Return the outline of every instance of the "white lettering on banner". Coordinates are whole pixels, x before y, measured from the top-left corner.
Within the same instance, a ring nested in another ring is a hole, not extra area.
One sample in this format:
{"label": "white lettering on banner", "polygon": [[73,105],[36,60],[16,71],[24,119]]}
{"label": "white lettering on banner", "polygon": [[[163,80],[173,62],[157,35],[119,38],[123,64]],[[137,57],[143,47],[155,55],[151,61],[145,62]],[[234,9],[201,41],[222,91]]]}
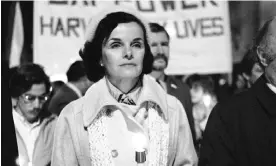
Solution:
{"label": "white lettering on banner", "polygon": [[170,49],[171,53],[169,65],[166,71],[169,74],[188,74],[197,72],[202,73],[216,73],[231,72],[232,68],[231,49],[231,37],[230,30],[228,6],[227,2],[212,0],[203,0],[199,1],[189,0],[170,0],[166,1],[160,0],[50,0],[46,1],[35,1],[34,10],[34,62],[42,64],[49,75],[60,74],[65,74],[70,64],[73,60],[80,59],[78,52],[84,43],[84,37],[86,29],[93,16],[99,12],[104,7],[108,5],[123,5],[132,8],[138,12],[150,22],[157,22],[164,26],[168,32],[171,38]]}

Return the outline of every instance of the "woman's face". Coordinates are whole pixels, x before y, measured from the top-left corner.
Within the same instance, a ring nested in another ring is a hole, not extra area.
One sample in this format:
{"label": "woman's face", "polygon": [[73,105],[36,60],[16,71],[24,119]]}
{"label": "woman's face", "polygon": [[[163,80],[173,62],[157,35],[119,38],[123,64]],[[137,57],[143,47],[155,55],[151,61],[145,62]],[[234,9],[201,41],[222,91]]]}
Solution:
{"label": "woman's face", "polygon": [[141,74],[143,66],[143,60],[145,52],[144,34],[142,28],[135,22],[128,23],[121,23],[111,32],[110,37],[106,39],[102,47],[102,53],[103,53],[101,61],[105,68],[108,76],[112,79],[137,78]]}
{"label": "woman's face", "polygon": [[196,84],[191,86],[193,87],[190,89],[191,99],[192,103],[193,103],[195,104],[200,102],[201,101],[202,101],[204,95],[204,91],[202,87],[202,86]]}

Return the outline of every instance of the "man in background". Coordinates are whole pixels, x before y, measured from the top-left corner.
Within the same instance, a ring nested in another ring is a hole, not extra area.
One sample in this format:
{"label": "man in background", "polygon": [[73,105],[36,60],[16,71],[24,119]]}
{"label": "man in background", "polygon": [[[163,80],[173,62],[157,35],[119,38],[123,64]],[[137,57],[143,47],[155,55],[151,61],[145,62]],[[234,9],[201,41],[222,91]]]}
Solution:
{"label": "man in background", "polygon": [[171,76],[166,75],[164,71],[167,67],[168,65],[170,46],[170,39],[169,35],[165,29],[165,28],[156,23],[150,23],[149,26],[150,26],[151,34],[151,44],[150,42],[151,51],[154,57],[153,68],[151,75],[155,78],[157,82],[161,85],[166,92],[171,95],[176,97],[182,104],[185,109],[189,123],[194,142],[195,144],[195,136],[194,121],[192,113],[192,105],[189,87],[184,83]]}
{"label": "man in background", "polygon": [[234,96],[228,101],[224,103],[220,103],[215,107],[210,116],[203,137],[202,146],[200,152],[199,166],[258,166],[262,165],[269,166],[276,166],[276,100],[276,16],[274,18],[266,22],[259,32],[255,41],[255,48],[260,65],[264,71],[264,74],[254,83],[250,89]]}
{"label": "man in background", "polygon": [[65,84],[61,87],[55,93],[52,97],[49,103],[48,110],[53,113],[59,115],[63,108],[72,101],[73,101],[83,96],[88,88],[92,85],[91,81],[88,79],[86,75],[84,66],[83,61],[75,61],[69,68],[66,74],[67,75],[68,83]]}
{"label": "man in background", "polygon": [[26,64],[18,67],[13,73],[12,77],[10,78],[10,82],[9,86],[11,94],[13,108],[12,112],[15,128],[18,148],[19,156],[17,163],[19,165],[49,165],[51,160],[51,155],[54,136],[53,138],[56,121],[57,120],[56,116],[43,109],[45,103],[48,99],[50,91],[50,82],[48,77],[45,73],[42,67],[36,64]]}

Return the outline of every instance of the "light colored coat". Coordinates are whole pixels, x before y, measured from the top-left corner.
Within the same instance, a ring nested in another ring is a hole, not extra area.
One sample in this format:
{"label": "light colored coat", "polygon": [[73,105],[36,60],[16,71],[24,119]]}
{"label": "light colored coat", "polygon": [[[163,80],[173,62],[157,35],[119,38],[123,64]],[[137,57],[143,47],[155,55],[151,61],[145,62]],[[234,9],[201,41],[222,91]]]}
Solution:
{"label": "light colored coat", "polygon": [[[66,106],[59,116],[55,132],[51,166],[62,166],[60,165],[73,166],[77,165],[84,166],[92,166],[89,140],[89,134],[87,128],[94,123],[102,109],[108,105],[118,106],[117,102],[110,94],[106,85],[106,81],[102,79],[89,88],[85,96],[73,102]],[[166,165],[171,166],[182,165],[189,166],[196,165],[197,159],[190,129],[186,114],[182,105],[175,97],[166,94],[166,93],[150,76],[144,75],[143,80],[143,87],[136,105],[140,105],[146,101],[151,101],[157,104],[161,109],[168,122],[169,128],[169,132],[167,161]],[[133,165],[134,157],[130,160],[127,156],[134,155],[132,147],[130,146],[132,139],[124,132],[127,128],[121,117],[121,121],[117,123],[113,123],[113,126],[108,126],[109,135],[110,135],[108,142],[112,144],[113,143],[112,147],[116,147],[118,154],[116,157],[112,159],[116,165]],[[103,165],[100,163],[93,163],[93,165]]]}
{"label": "light colored coat", "polygon": [[[43,166],[50,165],[51,159],[52,150],[54,135],[55,123],[56,125],[57,118],[55,115],[51,115],[48,117],[44,118],[42,122],[41,123],[41,128],[39,132],[39,134],[35,142],[33,154],[32,166]],[[16,130],[17,143],[19,151],[23,158],[21,159],[24,161],[23,166],[28,166],[29,161],[29,157],[28,155],[26,146],[22,138],[17,129]]]}

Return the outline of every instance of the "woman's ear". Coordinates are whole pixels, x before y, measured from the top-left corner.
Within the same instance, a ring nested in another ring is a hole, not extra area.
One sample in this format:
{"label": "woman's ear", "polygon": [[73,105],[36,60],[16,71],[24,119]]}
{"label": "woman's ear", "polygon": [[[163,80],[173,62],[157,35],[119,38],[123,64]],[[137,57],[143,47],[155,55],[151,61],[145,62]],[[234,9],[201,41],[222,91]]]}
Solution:
{"label": "woman's ear", "polygon": [[17,106],[18,102],[18,98],[11,98],[12,106],[12,108],[15,108]]}
{"label": "woman's ear", "polygon": [[103,67],[104,66],[103,63],[102,58],[99,62],[100,66]]}
{"label": "woman's ear", "polygon": [[258,45],[257,49],[256,49],[259,61],[262,65],[262,66],[267,67],[268,65],[268,61],[265,57],[265,53],[264,53],[263,49],[261,49]]}

